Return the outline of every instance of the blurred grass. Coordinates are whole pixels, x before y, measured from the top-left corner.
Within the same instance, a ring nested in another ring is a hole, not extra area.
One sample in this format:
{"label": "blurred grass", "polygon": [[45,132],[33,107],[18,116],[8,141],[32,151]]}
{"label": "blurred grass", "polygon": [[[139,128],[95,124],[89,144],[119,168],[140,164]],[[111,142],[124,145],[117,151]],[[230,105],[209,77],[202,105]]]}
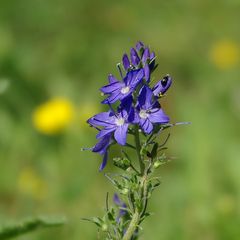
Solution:
{"label": "blurred grass", "polygon": [[[41,214],[63,214],[72,219],[65,228],[49,231],[41,231],[18,239],[50,239],[56,237],[60,239],[96,239],[96,227],[80,221],[81,217],[93,216],[102,213],[106,191],[112,191],[112,187],[98,170],[100,158],[90,152],[80,152],[81,146],[92,146],[95,142],[95,131],[87,127],[85,120],[96,111],[101,111],[99,87],[106,83],[107,73],[117,74],[115,66],[121,58],[122,53],[134,45],[137,40],[142,40],[158,53],[159,68],[155,74],[156,81],[168,72],[174,79],[174,84],[163,103],[164,108],[173,121],[191,121],[193,125],[177,127],[171,131],[168,154],[178,158],[160,170],[163,182],[159,192],[154,195],[151,206],[155,214],[145,225],[142,239],[212,239],[239,239],[240,211],[239,207],[240,197],[240,145],[240,104],[239,59],[240,35],[238,30],[240,2],[236,0],[204,1],[128,1],[115,2],[107,0],[97,1],[77,0],[61,1],[0,0],[0,179],[0,222]],[[74,105],[75,116],[66,128],[54,135],[45,135],[35,129],[32,120],[32,114],[39,106],[56,97],[66,98]],[[227,42],[232,50],[222,48],[221,42]],[[113,169],[110,163],[106,171]]]}

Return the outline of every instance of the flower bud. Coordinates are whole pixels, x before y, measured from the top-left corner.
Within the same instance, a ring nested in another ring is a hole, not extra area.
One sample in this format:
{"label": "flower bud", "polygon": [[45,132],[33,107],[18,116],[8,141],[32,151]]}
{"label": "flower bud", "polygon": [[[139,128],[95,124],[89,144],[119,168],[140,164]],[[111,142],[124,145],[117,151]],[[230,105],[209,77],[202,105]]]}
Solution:
{"label": "flower bud", "polygon": [[102,227],[102,231],[105,232],[109,229],[108,228],[107,224],[103,224]]}
{"label": "flower bud", "polygon": [[122,60],[124,68],[126,71],[130,68],[130,62],[128,57],[127,54],[124,54]]}
{"label": "flower bud", "polygon": [[123,188],[121,192],[123,195],[127,195],[129,191],[127,188]]}
{"label": "flower bud", "polygon": [[171,86],[172,82],[172,78],[168,75],[167,75],[155,85],[152,90],[153,90],[153,94],[156,96],[158,96],[164,94],[168,89]]}
{"label": "flower bud", "polygon": [[131,61],[134,66],[138,66],[138,65],[140,61],[140,59],[135,49],[133,48],[131,48],[130,53]]}
{"label": "flower bud", "polygon": [[161,161],[159,160],[158,160],[154,162],[153,167],[156,169],[160,167],[160,165],[162,165]]}

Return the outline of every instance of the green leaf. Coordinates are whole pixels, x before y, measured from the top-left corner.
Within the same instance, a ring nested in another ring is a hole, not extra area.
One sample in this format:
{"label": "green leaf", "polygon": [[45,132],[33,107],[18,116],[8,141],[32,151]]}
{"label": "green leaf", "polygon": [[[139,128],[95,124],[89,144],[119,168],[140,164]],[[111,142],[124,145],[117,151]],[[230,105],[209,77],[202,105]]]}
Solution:
{"label": "green leaf", "polygon": [[38,218],[25,220],[20,223],[13,224],[9,224],[2,226],[0,226],[0,240],[10,239],[11,238],[16,237],[23,234],[34,231],[38,229],[49,227],[54,227],[62,225],[66,223],[66,219],[63,217],[58,218],[48,217],[36,217]]}
{"label": "green leaf", "polygon": [[104,175],[115,187],[119,188],[119,184],[116,180],[109,176],[109,174],[104,174]]}
{"label": "green leaf", "polygon": [[136,148],[136,147],[128,143],[127,144],[126,142],[125,147],[128,147],[135,150]]}
{"label": "green leaf", "polygon": [[129,168],[131,164],[129,159],[125,157],[123,158],[113,158],[113,161],[114,165],[124,170],[128,169]]}
{"label": "green leaf", "polygon": [[143,156],[150,154],[149,153],[147,150],[147,146],[143,145],[140,151],[140,155]]}
{"label": "green leaf", "polygon": [[153,213],[147,212],[146,211],[142,217],[141,216],[140,223],[146,219],[148,217],[153,215]]}
{"label": "green leaf", "polygon": [[82,220],[87,221],[93,223],[99,227],[103,227],[101,226],[105,223],[104,222],[100,217],[93,217],[91,218],[81,218]]}
{"label": "green leaf", "polygon": [[151,153],[151,157],[154,158],[157,156],[158,144],[156,141],[155,144],[153,146]]}
{"label": "green leaf", "polygon": [[107,214],[108,218],[110,222],[114,222],[115,220],[114,216],[114,212],[112,211],[111,213],[110,210]]}

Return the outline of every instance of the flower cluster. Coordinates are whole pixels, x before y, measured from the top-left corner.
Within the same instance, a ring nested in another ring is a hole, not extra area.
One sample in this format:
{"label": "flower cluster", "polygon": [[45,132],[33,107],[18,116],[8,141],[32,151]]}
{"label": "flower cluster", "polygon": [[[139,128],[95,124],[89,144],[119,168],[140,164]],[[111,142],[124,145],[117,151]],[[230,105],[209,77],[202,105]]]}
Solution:
{"label": "flower cluster", "polygon": [[169,117],[165,114],[160,105],[159,100],[161,98],[171,85],[172,81],[171,77],[167,75],[155,84],[152,84],[151,75],[157,66],[155,62],[156,57],[154,52],[151,52],[149,48],[141,42],[138,42],[135,48],[131,48],[130,55],[124,54],[122,58],[122,64],[118,64],[121,80],[110,74],[108,78],[109,83],[101,88],[100,90],[106,97],[101,103],[109,105],[109,111],[100,113],[95,115],[88,120],[89,125],[99,130],[96,137],[99,141],[91,150],[104,156],[100,168],[100,172],[106,166],[108,155],[108,151],[110,146],[116,143],[122,145],[126,145],[127,135],[129,133],[134,129],[141,129],[144,135],[154,134],[160,126],[169,122]]}

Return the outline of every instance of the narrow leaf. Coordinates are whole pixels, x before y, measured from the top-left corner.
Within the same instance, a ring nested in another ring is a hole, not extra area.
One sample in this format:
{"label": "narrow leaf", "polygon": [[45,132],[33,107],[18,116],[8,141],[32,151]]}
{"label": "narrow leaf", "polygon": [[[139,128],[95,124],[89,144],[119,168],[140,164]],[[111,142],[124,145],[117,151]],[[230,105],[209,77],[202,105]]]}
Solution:
{"label": "narrow leaf", "polygon": [[62,217],[58,218],[52,218],[42,217],[38,217],[38,218],[26,220],[20,223],[12,224],[5,225],[0,227],[0,239],[3,240],[12,238],[26,233],[31,232],[38,229],[49,227],[54,227],[62,225],[66,223],[66,219]]}

